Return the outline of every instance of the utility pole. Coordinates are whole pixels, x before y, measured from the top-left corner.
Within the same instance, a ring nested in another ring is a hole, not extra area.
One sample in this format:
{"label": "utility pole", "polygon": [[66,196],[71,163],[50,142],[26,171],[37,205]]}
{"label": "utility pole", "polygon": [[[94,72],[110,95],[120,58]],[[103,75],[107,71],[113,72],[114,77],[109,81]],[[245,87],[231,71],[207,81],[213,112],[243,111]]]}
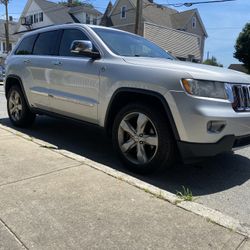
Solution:
{"label": "utility pole", "polygon": [[5,9],[6,21],[4,25],[5,25],[5,30],[6,44],[6,48],[7,54],[10,50],[9,34],[9,21],[8,8],[8,4],[9,0],[1,0],[1,3],[5,5]]}
{"label": "utility pole", "polygon": [[142,0],[137,0],[136,11],[135,26],[135,34],[142,35],[142,26],[141,28],[142,24]]}

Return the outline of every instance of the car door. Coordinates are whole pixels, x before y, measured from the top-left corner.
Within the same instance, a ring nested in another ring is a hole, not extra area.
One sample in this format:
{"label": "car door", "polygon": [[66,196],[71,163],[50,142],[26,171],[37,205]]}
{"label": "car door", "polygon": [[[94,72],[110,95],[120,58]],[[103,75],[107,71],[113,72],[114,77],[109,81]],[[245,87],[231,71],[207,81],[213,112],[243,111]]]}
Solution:
{"label": "car door", "polygon": [[88,57],[71,53],[70,49],[71,45],[74,40],[89,40],[89,39],[82,30],[75,28],[64,29],[61,39],[60,47],[58,49],[58,56],[54,62],[55,66],[53,70],[53,77],[50,83],[50,97],[51,109],[53,112],[74,118],[94,123],[97,123],[97,111],[99,87],[99,69],[100,65],[98,60],[94,60]]}
{"label": "car door", "polygon": [[49,98],[50,82],[52,77],[53,67],[55,66],[53,63],[56,51],[56,46],[59,41],[60,37],[60,30],[55,30],[51,31],[40,33],[36,39],[33,49],[32,56],[26,62],[29,68],[30,74],[31,72],[32,83],[30,87],[30,91],[33,105],[38,108],[45,110],[50,110]]}

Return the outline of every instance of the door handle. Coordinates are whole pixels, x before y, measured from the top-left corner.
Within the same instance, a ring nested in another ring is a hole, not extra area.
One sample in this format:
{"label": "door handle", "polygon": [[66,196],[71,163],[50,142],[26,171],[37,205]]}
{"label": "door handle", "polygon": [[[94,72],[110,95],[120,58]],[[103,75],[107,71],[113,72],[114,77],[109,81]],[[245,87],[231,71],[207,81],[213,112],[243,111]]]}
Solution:
{"label": "door handle", "polygon": [[60,61],[52,61],[52,64],[57,66],[62,65],[62,62]]}
{"label": "door handle", "polygon": [[30,63],[31,61],[29,59],[25,59],[23,62],[26,64]]}

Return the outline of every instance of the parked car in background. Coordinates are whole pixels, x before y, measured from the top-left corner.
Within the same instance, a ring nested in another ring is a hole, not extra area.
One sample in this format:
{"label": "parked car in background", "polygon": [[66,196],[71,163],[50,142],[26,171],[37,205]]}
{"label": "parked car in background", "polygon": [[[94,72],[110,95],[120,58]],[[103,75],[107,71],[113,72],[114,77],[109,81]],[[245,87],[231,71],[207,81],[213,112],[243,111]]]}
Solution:
{"label": "parked car in background", "polygon": [[0,81],[2,81],[3,83],[5,76],[5,70],[4,66],[0,65]]}
{"label": "parked car in background", "polygon": [[119,30],[97,26],[91,26],[79,24],[68,24],[45,28],[25,34],[8,57],[7,61],[5,88],[9,118],[15,126],[29,126],[34,122],[36,115],[45,114],[74,119],[98,125],[105,128],[113,142],[114,148],[126,166],[136,172],[145,173],[170,166],[178,153],[185,162],[214,155],[250,144],[250,76],[245,74],[221,68],[178,61],[162,49],[151,42],[139,36]]}

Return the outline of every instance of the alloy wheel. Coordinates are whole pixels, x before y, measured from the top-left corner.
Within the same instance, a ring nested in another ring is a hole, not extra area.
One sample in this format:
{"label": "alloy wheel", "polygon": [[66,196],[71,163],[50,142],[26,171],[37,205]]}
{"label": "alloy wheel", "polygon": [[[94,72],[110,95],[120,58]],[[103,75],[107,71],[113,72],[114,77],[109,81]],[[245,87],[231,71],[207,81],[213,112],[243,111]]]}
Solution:
{"label": "alloy wheel", "polygon": [[22,101],[20,94],[15,90],[11,92],[9,100],[9,111],[11,118],[15,121],[19,121],[21,119],[22,113],[23,108]]}
{"label": "alloy wheel", "polygon": [[118,141],[121,151],[126,158],[131,162],[138,165],[143,165],[149,163],[154,157],[157,152],[158,146],[159,141],[157,132],[154,124],[149,117],[144,114],[140,112],[135,112],[127,114],[120,123],[118,131]]}

